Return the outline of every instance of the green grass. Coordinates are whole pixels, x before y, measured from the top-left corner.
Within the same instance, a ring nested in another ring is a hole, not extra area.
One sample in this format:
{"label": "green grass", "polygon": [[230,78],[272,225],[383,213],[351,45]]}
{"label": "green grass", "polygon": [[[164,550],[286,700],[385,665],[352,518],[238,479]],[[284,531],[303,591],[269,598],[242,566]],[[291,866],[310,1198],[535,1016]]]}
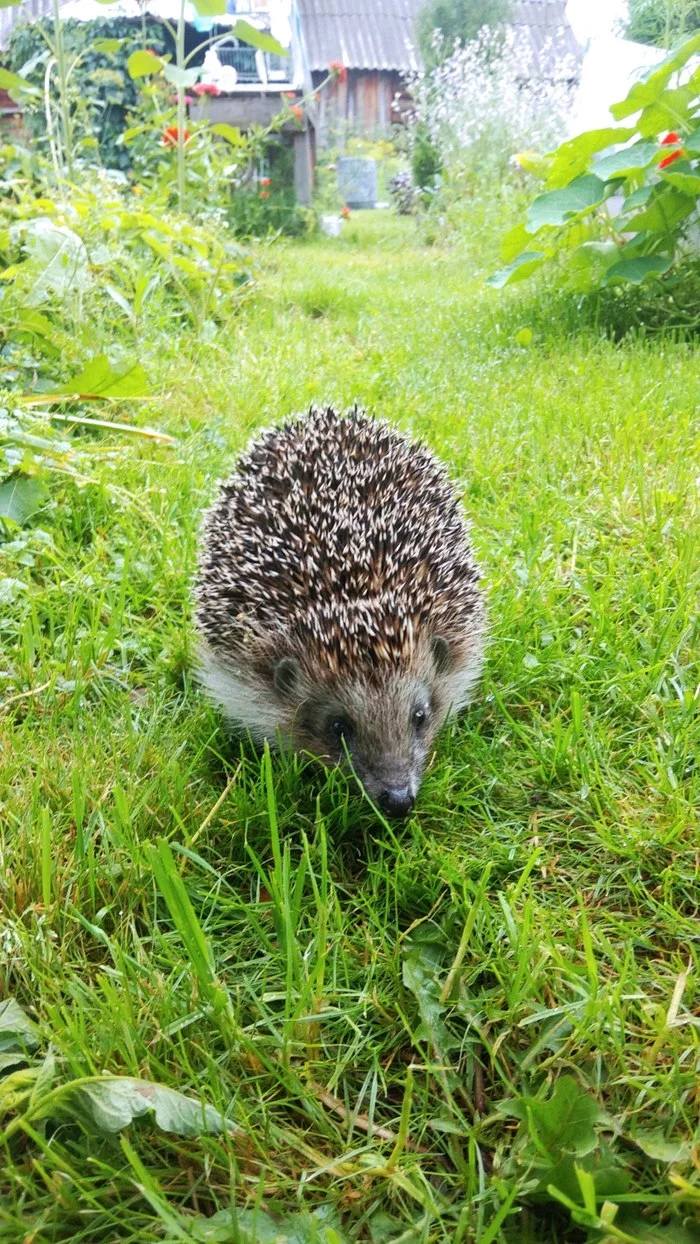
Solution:
{"label": "green grass", "polygon": [[[52,482],[50,506],[0,550],[0,912],[0,997],[14,997],[38,1025],[28,1062],[5,1066],[0,1030],[0,1239],[17,1242],[226,1240],[381,1241],[574,1241],[606,1238],[545,1191],[550,1183],[582,1207],[592,1172],[596,1218],[607,1198],[618,1239],[678,1242],[700,1240],[700,1177],[690,1147],[698,1142],[698,860],[698,411],[700,358],[687,344],[630,342],[615,346],[584,329],[569,335],[543,302],[483,288],[493,255],[419,246],[412,221],[354,217],[345,238],[267,247],[257,294],[212,342],[153,332],[137,344],[161,400],[141,418],[176,435],[175,447],[83,434],[93,483]],[[489,668],[476,704],[442,736],[410,823],[386,829],[336,774],[320,783],[297,759],[263,759],[228,739],[191,680],[192,625],[189,595],[200,511],[252,430],[318,400],[357,401],[424,438],[448,463],[470,516],[491,602]],[[214,1106],[237,1126],[223,1135],[176,1136],[145,1116],[110,1134],[70,1081],[107,1074],[157,1081]],[[514,336],[524,326],[535,333],[527,349]]]}

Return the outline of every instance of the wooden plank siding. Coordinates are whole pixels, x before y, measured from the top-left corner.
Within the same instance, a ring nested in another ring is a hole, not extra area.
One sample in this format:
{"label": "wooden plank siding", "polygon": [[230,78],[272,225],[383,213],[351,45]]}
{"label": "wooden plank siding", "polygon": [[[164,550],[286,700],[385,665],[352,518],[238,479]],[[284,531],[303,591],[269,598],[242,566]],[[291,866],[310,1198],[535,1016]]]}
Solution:
{"label": "wooden plank siding", "polygon": [[[394,106],[396,97],[404,91],[402,76],[398,72],[381,70],[359,70],[349,69],[345,84],[337,79],[322,91],[317,106],[318,111],[317,128],[320,145],[326,145],[337,134],[381,135],[403,120],[402,111]],[[313,83],[316,88],[325,78],[325,74],[313,73]]]}

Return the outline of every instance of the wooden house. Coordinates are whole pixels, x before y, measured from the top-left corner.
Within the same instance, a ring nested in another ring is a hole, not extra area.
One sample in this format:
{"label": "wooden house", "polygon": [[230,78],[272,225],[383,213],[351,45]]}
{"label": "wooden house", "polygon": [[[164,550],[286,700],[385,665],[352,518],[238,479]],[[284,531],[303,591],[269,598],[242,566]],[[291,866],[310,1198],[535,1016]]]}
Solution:
{"label": "wooden house", "polygon": [[317,121],[318,141],[322,144],[336,131],[369,135],[386,134],[392,124],[401,123],[403,110],[408,104],[405,85],[422,66],[416,40],[415,23],[421,0],[324,0],[296,0],[304,64],[314,89],[325,79],[331,62],[341,62],[347,72],[320,95]]}

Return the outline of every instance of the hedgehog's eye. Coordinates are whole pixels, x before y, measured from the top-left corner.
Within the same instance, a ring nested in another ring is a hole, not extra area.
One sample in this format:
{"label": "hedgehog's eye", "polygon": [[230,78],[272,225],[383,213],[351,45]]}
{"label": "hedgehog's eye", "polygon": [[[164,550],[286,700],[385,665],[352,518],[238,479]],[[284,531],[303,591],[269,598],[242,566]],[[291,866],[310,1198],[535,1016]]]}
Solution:
{"label": "hedgehog's eye", "polygon": [[342,717],[332,718],[329,724],[330,732],[339,738],[348,737],[352,732],[352,724],[346,719]]}
{"label": "hedgehog's eye", "polygon": [[421,731],[425,726],[427,719],[427,714],[425,709],[419,706],[415,708],[412,714],[412,724],[417,731]]}

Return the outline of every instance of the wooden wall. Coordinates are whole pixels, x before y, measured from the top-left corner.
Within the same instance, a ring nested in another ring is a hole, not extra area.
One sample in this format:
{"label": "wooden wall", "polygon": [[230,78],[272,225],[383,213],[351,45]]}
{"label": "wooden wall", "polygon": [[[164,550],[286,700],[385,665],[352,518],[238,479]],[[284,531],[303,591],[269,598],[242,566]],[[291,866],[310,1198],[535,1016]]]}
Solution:
{"label": "wooden wall", "polygon": [[[321,146],[333,141],[334,134],[346,134],[378,136],[403,119],[403,110],[394,106],[397,95],[405,94],[401,76],[396,72],[350,70],[344,84],[338,78],[321,92],[318,107],[318,135]],[[316,73],[312,75],[315,88],[324,80],[325,74]]]}

